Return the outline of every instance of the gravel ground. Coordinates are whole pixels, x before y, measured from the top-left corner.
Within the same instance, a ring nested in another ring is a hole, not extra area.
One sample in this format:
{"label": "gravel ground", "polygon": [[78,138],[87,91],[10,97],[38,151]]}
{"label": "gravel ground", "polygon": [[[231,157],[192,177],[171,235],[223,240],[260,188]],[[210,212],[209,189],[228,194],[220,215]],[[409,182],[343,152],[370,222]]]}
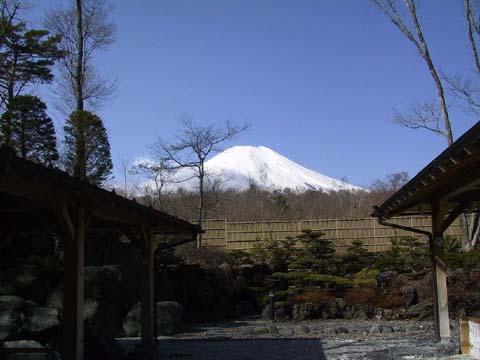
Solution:
{"label": "gravel ground", "polygon": [[[398,360],[431,359],[443,349],[433,343],[433,324],[428,321],[391,321],[335,320],[317,320],[297,322],[272,322],[249,318],[239,320],[190,325],[182,332],[172,337],[159,337],[160,359],[189,359],[204,360],[208,359],[249,360],[290,360],[294,359],[341,360]],[[124,338],[123,343],[128,349],[132,349],[138,340]],[[458,344],[458,326],[453,326],[452,331],[452,344]],[[452,351],[458,353],[458,346],[454,345]]]}

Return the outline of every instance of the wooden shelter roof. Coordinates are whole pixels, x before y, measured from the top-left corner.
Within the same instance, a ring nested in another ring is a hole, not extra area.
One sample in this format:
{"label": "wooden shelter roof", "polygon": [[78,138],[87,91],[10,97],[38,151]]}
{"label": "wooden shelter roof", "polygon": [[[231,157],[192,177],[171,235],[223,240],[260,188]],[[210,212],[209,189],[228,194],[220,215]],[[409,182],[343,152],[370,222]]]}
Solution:
{"label": "wooden shelter roof", "polygon": [[480,209],[480,121],[470,129],[432,161],[412,179],[382,204],[375,207],[372,215],[381,219],[386,219],[396,216],[420,214],[431,214],[431,203],[445,202],[449,213],[458,215],[463,212],[471,212]]}
{"label": "wooden shelter roof", "polygon": [[54,214],[57,203],[65,204],[71,209],[81,207],[86,209],[92,217],[89,227],[92,231],[110,230],[120,225],[125,228],[148,224],[152,229],[153,233],[162,234],[179,234],[190,237],[195,237],[201,231],[200,227],[183,220],[125,198],[116,194],[75,178],[60,170],[43,166],[17,157],[11,148],[3,146],[0,151],[0,230],[11,229],[15,231],[43,231],[58,228]]}

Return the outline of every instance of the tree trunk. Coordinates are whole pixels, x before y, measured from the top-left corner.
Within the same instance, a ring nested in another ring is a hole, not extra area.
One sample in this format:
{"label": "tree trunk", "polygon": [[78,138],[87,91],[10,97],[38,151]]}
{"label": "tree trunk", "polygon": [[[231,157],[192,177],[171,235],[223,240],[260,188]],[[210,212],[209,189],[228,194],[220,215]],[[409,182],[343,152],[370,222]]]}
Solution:
{"label": "tree trunk", "polygon": [[[204,167],[204,160],[201,160],[200,164],[199,165],[200,169],[199,174],[199,196],[198,217],[198,224],[201,228],[203,222],[204,196],[204,178],[205,174]],[[202,235],[203,234],[199,233],[197,239],[197,248],[201,248]]]}
{"label": "tree trunk", "polygon": [[77,14],[77,54],[76,73],[75,77],[76,93],[76,111],[83,111],[83,73],[84,71],[83,66],[84,56],[83,45],[84,41],[82,25],[82,0],[76,0]]}

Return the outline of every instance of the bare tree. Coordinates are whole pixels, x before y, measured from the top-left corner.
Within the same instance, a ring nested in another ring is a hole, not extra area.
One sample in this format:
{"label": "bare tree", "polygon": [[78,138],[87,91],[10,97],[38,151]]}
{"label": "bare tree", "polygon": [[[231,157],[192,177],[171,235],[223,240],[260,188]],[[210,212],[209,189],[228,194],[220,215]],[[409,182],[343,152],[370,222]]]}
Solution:
{"label": "bare tree", "polygon": [[[444,83],[451,94],[462,101],[464,110],[476,115],[480,114],[480,89],[474,82],[459,75],[450,78],[444,75],[440,76],[431,58],[428,46],[423,34],[417,15],[416,0],[404,0],[408,15],[402,17],[397,0],[372,0],[379,8],[415,46],[418,52],[425,62],[435,84],[439,103],[431,102],[417,103],[407,114],[395,110],[393,118],[393,122],[399,125],[413,129],[425,129],[445,137],[449,146],[453,143],[452,127],[444,88]],[[473,0],[476,5],[474,9],[470,0],[464,0],[465,12],[469,42],[472,50],[477,71],[480,76],[480,65],[477,42],[480,36],[480,28],[477,20],[479,13],[478,0]],[[479,216],[472,216],[470,223],[467,214],[462,214],[459,219],[462,230],[462,245],[464,250],[470,250],[480,237]]]}
{"label": "bare tree", "polygon": [[[187,116],[183,116],[180,120],[181,126],[177,133],[175,141],[169,142],[159,137],[153,147],[157,154],[157,158],[169,164],[172,169],[177,170],[186,168],[192,170],[184,180],[188,180],[194,178],[198,180],[199,201],[198,202],[197,221],[200,226],[202,225],[205,213],[205,198],[206,178],[207,172],[205,168],[205,163],[208,157],[213,154],[221,151],[223,143],[233,138],[240,133],[245,131],[249,128],[250,124],[236,125],[227,121],[223,127],[218,127],[214,125],[202,125],[195,123],[191,117]],[[201,236],[198,237],[197,244],[198,248],[201,244]]]}
{"label": "bare tree", "polygon": [[444,86],[441,78],[432,60],[426,39],[424,37],[420,23],[417,16],[416,0],[404,0],[408,15],[402,14],[399,6],[397,0],[372,0],[377,6],[404,35],[413,43],[419,54],[424,59],[436,87],[438,99],[438,107],[428,103],[416,105],[411,113],[402,115],[398,111],[395,113],[393,121],[398,124],[410,128],[417,129],[421,128],[440,134],[446,138],[448,145],[453,144],[453,137],[447,102],[446,101]]}
{"label": "bare tree", "polygon": [[143,192],[150,200],[150,205],[158,208],[164,211],[163,200],[163,194],[166,186],[174,182],[173,176],[175,172],[164,160],[160,159],[157,161],[143,159],[135,162],[131,170],[132,173],[144,176],[149,180],[149,183],[143,184]]}
{"label": "bare tree", "polygon": [[76,0],[69,5],[50,12],[45,19],[45,25],[51,32],[62,35],[61,47],[67,54],[61,62],[60,71],[61,75],[56,92],[60,98],[61,108],[65,113],[84,110],[85,103],[92,109],[96,108],[103,102],[109,99],[116,93],[116,81],[107,79],[99,74],[93,63],[93,56],[96,51],[106,49],[113,43],[116,30],[116,25],[108,20],[110,9],[105,0]]}

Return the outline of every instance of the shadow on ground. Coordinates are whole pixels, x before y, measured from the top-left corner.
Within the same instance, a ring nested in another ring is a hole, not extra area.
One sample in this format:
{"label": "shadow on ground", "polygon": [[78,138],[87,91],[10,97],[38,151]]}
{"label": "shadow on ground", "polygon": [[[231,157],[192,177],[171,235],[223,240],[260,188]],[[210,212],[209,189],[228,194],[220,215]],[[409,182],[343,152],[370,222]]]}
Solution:
{"label": "shadow on ground", "polygon": [[[160,359],[205,360],[288,360],[294,359],[317,360],[326,360],[321,341],[318,339],[250,339],[246,340],[226,340],[221,341],[201,340],[192,341],[188,340],[160,341],[159,344]],[[133,348],[136,343],[123,340],[122,342],[126,348]]]}

